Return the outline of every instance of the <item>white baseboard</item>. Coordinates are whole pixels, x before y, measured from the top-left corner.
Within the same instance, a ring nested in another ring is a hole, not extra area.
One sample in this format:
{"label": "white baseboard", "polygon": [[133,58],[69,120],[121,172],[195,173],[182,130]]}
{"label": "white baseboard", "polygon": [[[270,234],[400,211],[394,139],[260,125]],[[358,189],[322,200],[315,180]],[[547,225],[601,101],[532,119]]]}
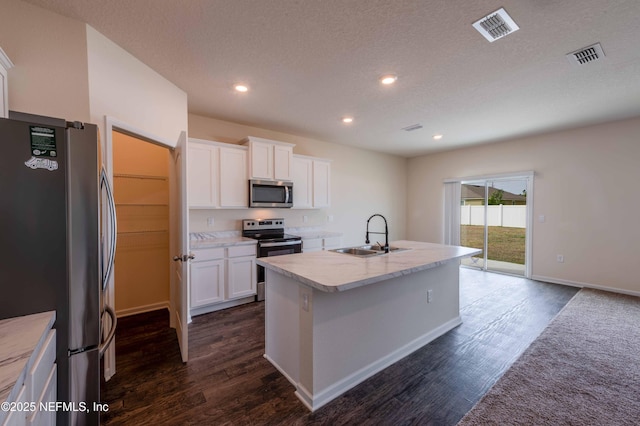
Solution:
{"label": "white baseboard", "polygon": [[265,353],[263,356],[266,359],[294,386],[298,386],[298,383],[281,368],[274,360]]}
{"label": "white baseboard", "polygon": [[530,279],[534,280],[564,285],[575,287],[596,289],[606,291],[634,296],[640,296],[640,292],[599,285],[588,283],[579,282],[544,276],[537,275],[533,275]]}
{"label": "white baseboard", "polygon": [[255,302],[255,296],[251,296],[233,300],[195,308],[191,308],[190,312],[190,316],[193,317],[204,314],[213,312],[232,307],[238,306],[249,303]]}
{"label": "white baseboard", "polygon": [[[459,315],[431,331],[417,338],[387,355],[362,368],[346,377],[315,394],[315,395],[299,383],[294,383],[289,379],[297,388],[296,395],[305,406],[313,412],[362,382],[444,334],[463,323]],[[277,365],[272,362],[274,366],[281,371]]]}
{"label": "white baseboard", "polygon": [[170,301],[161,302],[147,305],[124,309],[116,311],[116,316],[119,318],[133,315],[163,309],[170,309]]}

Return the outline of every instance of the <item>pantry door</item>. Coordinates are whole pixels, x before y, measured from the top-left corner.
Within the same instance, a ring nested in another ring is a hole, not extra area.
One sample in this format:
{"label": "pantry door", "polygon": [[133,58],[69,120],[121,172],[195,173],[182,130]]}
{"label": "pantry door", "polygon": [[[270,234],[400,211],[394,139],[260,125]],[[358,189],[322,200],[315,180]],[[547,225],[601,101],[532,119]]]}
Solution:
{"label": "pantry door", "polygon": [[187,140],[186,133],[182,131],[178,144],[172,152],[172,182],[171,207],[172,225],[176,232],[172,232],[171,244],[173,256],[173,272],[171,282],[171,318],[170,323],[176,330],[181,353],[182,361],[187,363],[188,357],[188,315],[189,309],[188,298],[189,276],[189,260],[191,256],[189,250],[188,215],[188,206],[186,185],[187,153]]}

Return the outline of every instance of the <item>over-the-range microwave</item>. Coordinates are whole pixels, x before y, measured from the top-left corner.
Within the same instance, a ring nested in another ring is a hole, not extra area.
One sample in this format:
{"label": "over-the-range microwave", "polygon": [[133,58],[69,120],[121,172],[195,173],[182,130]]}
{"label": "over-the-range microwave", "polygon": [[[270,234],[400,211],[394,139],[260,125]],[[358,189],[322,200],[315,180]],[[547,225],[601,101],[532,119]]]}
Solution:
{"label": "over-the-range microwave", "polygon": [[291,208],[293,205],[293,182],[287,181],[253,180],[249,180],[249,207],[256,208]]}

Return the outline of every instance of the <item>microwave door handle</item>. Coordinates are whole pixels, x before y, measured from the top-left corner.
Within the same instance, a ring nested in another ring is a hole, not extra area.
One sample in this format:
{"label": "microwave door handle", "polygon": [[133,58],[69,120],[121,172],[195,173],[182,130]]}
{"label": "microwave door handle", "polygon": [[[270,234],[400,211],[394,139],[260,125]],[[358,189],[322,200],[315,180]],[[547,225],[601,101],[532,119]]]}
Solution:
{"label": "microwave door handle", "polygon": [[290,193],[289,186],[285,186],[285,195],[286,193],[285,199],[285,203],[290,203]]}

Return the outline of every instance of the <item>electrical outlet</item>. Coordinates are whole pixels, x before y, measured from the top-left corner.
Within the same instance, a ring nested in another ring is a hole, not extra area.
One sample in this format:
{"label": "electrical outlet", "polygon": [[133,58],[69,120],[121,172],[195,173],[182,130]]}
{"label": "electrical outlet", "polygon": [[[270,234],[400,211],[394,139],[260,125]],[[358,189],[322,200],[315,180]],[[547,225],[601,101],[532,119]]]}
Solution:
{"label": "electrical outlet", "polygon": [[564,256],[560,254],[558,254],[557,257],[557,262],[560,263],[564,263]]}
{"label": "electrical outlet", "polygon": [[309,311],[309,295],[306,293],[304,293],[303,296],[303,310],[307,312]]}
{"label": "electrical outlet", "polygon": [[308,221],[308,217],[307,215],[303,215],[303,223],[307,223]]}
{"label": "electrical outlet", "polygon": [[427,290],[427,303],[431,303],[432,301],[433,293],[432,295],[432,290]]}
{"label": "electrical outlet", "polygon": [[327,218],[327,222],[331,222],[330,223],[334,221],[334,216],[332,215],[328,215]]}
{"label": "electrical outlet", "polygon": [[215,217],[209,217],[207,220],[207,225],[211,227],[212,225],[213,227],[215,222],[214,218]]}

